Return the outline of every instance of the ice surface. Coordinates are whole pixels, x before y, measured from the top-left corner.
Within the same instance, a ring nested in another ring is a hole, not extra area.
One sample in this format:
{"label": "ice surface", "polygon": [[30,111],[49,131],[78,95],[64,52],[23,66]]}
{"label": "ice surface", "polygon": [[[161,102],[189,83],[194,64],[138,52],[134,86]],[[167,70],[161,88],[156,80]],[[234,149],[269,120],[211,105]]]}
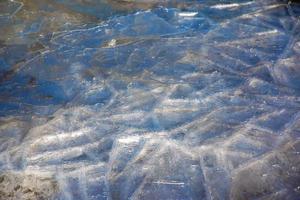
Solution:
{"label": "ice surface", "polygon": [[[1,71],[0,96],[0,153],[0,170],[9,175],[0,177],[0,184],[7,184],[5,180],[10,180],[24,189],[28,183],[19,183],[21,178],[31,174],[44,186],[39,189],[31,188],[31,194],[34,190],[48,198],[50,189],[43,192],[45,185],[53,185],[53,199],[113,199],[164,199],[177,200],[200,199],[300,199],[300,24],[298,7],[274,0],[258,1],[210,2],[201,1],[183,9],[160,7],[122,16],[113,17],[94,27],[59,32],[52,35],[48,43],[41,43],[37,48],[39,53],[27,53],[23,62],[15,64],[16,60],[24,57],[24,53],[14,55],[7,53],[0,60]],[[22,45],[8,47],[21,51]],[[22,194],[23,190],[13,196]]]}

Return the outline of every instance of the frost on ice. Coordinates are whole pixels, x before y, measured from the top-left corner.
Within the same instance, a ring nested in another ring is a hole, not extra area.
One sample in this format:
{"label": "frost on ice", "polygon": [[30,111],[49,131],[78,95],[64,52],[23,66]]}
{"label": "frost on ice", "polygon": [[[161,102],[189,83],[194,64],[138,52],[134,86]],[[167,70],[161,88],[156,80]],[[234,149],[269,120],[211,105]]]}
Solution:
{"label": "frost on ice", "polygon": [[[45,50],[10,70],[1,69],[0,98],[1,131],[0,146],[0,185],[7,185],[7,180],[21,188],[15,195],[25,193],[22,189],[27,187],[26,182],[19,183],[21,178],[29,176],[40,182],[41,188],[32,185],[31,192],[58,199],[149,199],[187,200],[192,199],[300,199],[300,193],[300,32],[299,9],[271,0],[228,4],[204,3],[181,10],[163,7],[112,18],[96,27],[62,32],[54,34]],[[8,195],[9,191],[0,189],[1,194]]]}

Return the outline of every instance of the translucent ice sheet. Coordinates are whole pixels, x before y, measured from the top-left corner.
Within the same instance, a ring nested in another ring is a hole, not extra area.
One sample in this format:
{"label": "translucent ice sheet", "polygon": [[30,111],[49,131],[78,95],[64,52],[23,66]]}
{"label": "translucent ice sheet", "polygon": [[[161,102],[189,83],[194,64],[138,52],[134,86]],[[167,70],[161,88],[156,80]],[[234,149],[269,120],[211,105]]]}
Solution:
{"label": "translucent ice sheet", "polygon": [[[143,199],[147,200],[234,199],[300,199],[300,29],[299,6],[275,0],[258,0],[254,1],[195,1],[181,7],[163,5],[150,9],[110,18],[93,27],[68,30],[57,32],[45,39],[38,51],[26,53],[24,61],[15,64],[18,54],[7,53],[0,57],[0,135],[0,169],[5,175],[0,176],[0,195],[3,199],[25,197],[30,199],[103,200]],[[13,47],[17,53],[21,46]]]}

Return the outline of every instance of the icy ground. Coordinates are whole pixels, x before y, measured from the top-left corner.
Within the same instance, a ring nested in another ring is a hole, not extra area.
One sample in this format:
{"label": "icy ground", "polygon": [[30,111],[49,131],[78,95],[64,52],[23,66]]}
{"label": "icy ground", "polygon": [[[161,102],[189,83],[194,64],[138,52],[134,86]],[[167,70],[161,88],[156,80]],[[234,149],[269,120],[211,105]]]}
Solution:
{"label": "icy ground", "polygon": [[93,28],[61,32],[53,35],[47,48],[37,55],[28,55],[28,59],[21,64],[10,66],[12,58],[7,56],[1,60],[0,105],[0,167],[2,174],[0,178],[0,199],[14,199],[109,200],[142,199],[148,200],[233,199],[281,199],[300,200],[300,8],[271,0],[258,0],[233,3],[200,3],[184,9],[166,8],[162,7],[112,18]]}

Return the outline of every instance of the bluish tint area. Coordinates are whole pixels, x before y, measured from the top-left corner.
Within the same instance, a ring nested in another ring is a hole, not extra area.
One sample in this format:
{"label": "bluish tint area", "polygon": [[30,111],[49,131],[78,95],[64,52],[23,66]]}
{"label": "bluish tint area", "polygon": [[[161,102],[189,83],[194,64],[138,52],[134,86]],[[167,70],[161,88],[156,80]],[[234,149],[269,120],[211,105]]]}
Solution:
{"label": "bluish tint area", "polygon": [[29,2],[23,1],[0,1],[0,199],[120,200],[135,199],[153,200],[230,199],[279,199],[298,200],[300,196],[300,5],[277,0],[235,1],[92,1],[74,1],[66,0]]}

